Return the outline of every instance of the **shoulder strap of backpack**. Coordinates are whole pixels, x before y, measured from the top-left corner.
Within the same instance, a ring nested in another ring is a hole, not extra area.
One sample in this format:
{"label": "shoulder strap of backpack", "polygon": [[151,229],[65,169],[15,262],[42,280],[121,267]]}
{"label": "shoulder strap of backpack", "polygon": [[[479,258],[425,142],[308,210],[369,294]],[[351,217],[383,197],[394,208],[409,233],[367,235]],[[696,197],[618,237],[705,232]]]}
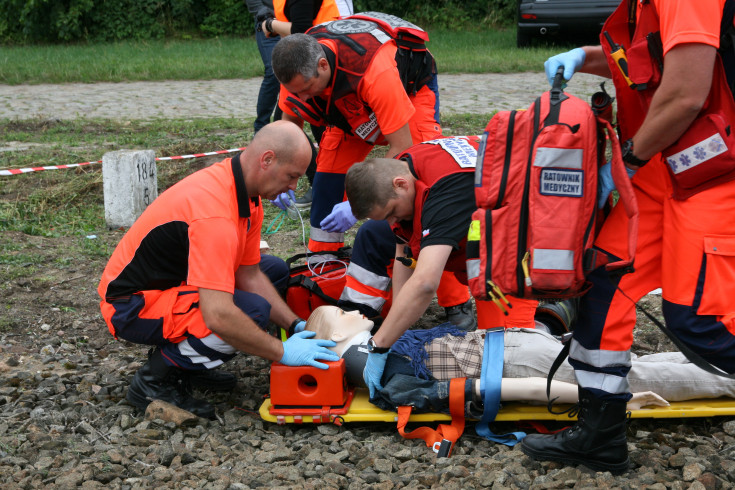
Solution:
{"label": "shoulder strap of backpack", "polygon": [[407,439],[423,439],[428,447],[437,453],[437,457],[446,457],[450,456],[456,442],[464,431],[465,423],[465,390],[466,378],[455,378],[450,381],[449,406],[452,419],[451,424],[440,424],[435,430],[427,426],[417,428],[409,432],[404,431],[412,410],[412,406],[399,406],[397,428],[400,435]]}
{"label": "shoulder strap of backpack", "polygon": [[598,122],[606,131],[612,147],[611,173],[620,198],[618,205],[622,204],[628,218],[628,260],[622,260],[607,264],[605,269],[609,271],[622,274],[633,271],[633,267],[636,249],[639,216],[637,203],[630,178],[629,178],[622,159],[621,150],[617,135],[609,121],[598,117]]}

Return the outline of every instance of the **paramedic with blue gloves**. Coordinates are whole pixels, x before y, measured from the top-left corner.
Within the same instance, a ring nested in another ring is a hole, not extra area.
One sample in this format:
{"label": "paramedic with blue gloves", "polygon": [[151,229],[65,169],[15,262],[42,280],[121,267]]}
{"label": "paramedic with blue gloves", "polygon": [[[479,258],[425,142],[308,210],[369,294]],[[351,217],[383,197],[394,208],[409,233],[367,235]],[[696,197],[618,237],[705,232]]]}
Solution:
{"label": "paramedic with blue gloves", "polygon": [[[580,414],[578,423],[571,429],[552,435],[529,435],[522,443],[523,452],[536,459],[586,465],[592,469],[620,473],[628,469],[625,402],[631,397],[627,377],[631,364],[630,350],[636,318],[635,302],[652,290],[662,286],[663,312],[668,329],[696,354],[727,373],[735,372],[735,252],[735,146],[724,128],[735,123],[735,105],[718,51],[724,0],[624,0],[603,26],[600,46],[587,46],[549,59],[546,64],[547,77],[564,65],[567,80],[577,71],[611,77],[615,84],[623,159],[627,168],[636,174],[632,180],[640,216],[634,272],[620,277],[609,277],[602,268],[591,273],[592,288],[583,299],[578,324],[571,342],[570,359],[579,383]],[[613,208],[596,240],[596,247],[612,256],[626,257],[627,216],[620,206]],[[732,56],[731,46],[721,51],[722,56]]]}
{"label": "paramedic with blue gloves", "polygon": [[[369,354],[363,375],[372,397],[382,388],[381,379],[390,346],[424,314],[439,286],[443,272],[452,272],[466,285],[466,241],[472,215],[476,208],[474,190],[474,175],[479,137],[469,136],[437,139],[415,145],[399,155],[399,159],[372,158],[352,166],[347,173],[345,183],[346,191],[354,217],[370,219],[360,229],[355,240],[355,250],[365,245],[374,253],[365,255],[368,262],[356,265],[354,252],[339,305],[343,307],[348,297],[353,304],[370,306],[379,311],[392,288],[392,305],[381,326],[367,344]],[[493,302],[476,302],[479,323],[484,326],[506,326],[533,327],[537,301],[514,299],[513,307],[505,318]],[[378,280],[384,287],[363,287],[366,276]],[[389,240],[382,239],[386,230],[390,233],[391,226],[394,234]],[[381,237],[379,248],[371,246]],[[387,272],[394,258],[391,275]],[[464,330],[475,330],[475,324]],[[402,259],[414,258],[406,264]]]}
{"label": "paramedic with blue gloves", "polygon": [[312,339],[307,332],[297,333],[284,343],[266,332],[269,322],[299,332],[306,325],[284,302],[273,283],[288,277],[288,268],[280,258],[260,254],[260,233],[263,217],[261,197],[272,199],[285,190],[293,189],[309,163],[310,150],[308,139],[297,125],[283,120],[263,126],[244,151],[189,176],[165,191],[146,209],[121,240],[105,268],[98,289],[101,299],[100,308],[109,330],[115,338],[152,346],[147,362],[136,372],[127,393],[128,401],[143,411],[152,399],[160,399],[203,417],[213,418],[215,411],[211,403],[193,397],[191,386],[224,391],[234,388],[237,380],[233,374],[214,369],[232,358],[240,351],[291,365],[309,365],[326,368],[319,360],[336,360],[336,356],[326,349],[334,342]]}
{"label": "paramedic with blue gloves", "polygon": [[[320,140],[316,174],[313,181],[308,250],[322,256],[334,252],[344,245],[344,232],[350,218],[343,208],[335,206],[344,201],[344,177],[348,168],[356,162],[363,160],[376,145],[387,146],[387,157],[393,157],[413,144],[442,136],[438,117],[438,89],[436,69],[433,57],[428,50],[405,55],[405,49],[398,50],[396,41],[378,26],[393,22],[392,29],[418,36],[427,36],[424,31],[408,22],[381,13],[370,12],[372,20],[358,19],[339,20],[313,27],[305,34],[295,34],[282,38],[274,50],[273,68],[282,85],[280,104],[286,120],[327,127]],[[468,288],[460,283],[452,273],[446,273],[437,294],[439,304],[449,313],[468,322],[472,320],[472,305]],[[409,79],[401,79],[401,73],[408,73]]]}

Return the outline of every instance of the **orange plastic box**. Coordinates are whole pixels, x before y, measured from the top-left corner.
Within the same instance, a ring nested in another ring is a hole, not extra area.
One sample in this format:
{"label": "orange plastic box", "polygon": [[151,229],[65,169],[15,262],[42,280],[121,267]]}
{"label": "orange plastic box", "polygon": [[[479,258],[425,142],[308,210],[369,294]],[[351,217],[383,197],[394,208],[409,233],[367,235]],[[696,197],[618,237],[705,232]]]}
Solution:
{"label": "orange plastic box", "polygon": [[273,406],[341,406],[346,403],[348,396],[344,359],[333,362],[325,362],[330,369],[324,370],[309,366],[288,366],[275,362],[271,365],[270,388],[271,402]]}

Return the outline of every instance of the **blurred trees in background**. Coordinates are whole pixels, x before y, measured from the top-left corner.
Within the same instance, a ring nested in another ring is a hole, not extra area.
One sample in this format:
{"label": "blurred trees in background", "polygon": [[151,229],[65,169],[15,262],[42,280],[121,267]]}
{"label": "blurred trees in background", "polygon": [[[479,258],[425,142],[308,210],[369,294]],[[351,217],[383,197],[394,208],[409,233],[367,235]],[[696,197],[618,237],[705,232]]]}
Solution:
{"label": "blurred trees in background", "polygon": [[[116,41],[126,39],[148,39],[212,37],[222,35],[253,36],[253,22],[243,0],[0,0],[0,42],[6,44]],[[397,15],[426,28],[478,29],[511,24],[515,18],[516,0],[353,0],[356,12],[372,10]]]}

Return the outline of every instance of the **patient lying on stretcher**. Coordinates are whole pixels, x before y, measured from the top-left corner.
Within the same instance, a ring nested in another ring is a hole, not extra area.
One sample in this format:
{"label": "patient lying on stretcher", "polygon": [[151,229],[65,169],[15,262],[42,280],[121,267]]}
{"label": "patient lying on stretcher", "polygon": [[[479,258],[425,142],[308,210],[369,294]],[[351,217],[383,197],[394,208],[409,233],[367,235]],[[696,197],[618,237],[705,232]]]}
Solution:
{"label": "patient lying on stretcher", "polygon": [[[415,412],[448,412],[449,379],[467,377],[465,393],[467,415],[475,417],[481,414],[480,382],[485,332],[481,330],[470,332],[461,331],[449,323],[425,330],[409,330],[393,346],[387,360],[382,381],[383,388],[371,402],[383,409],[394,410],[397,406],[412,405]],[[709,374],[688,361],[681,353],[671,352],[634,357],[628,379],[633,397],[628,404],[628,409],[637,409],[648,405],[665,406],[671,401],[727,396],[735,398],[735,384],[728,379]],[[560,340],[542,329],[511,328],[505,330],[503,370],[501,382],[501,401],[546,402],[546,377],[562,346]],[[367,356],[366,344],[374,323],[355,311],[347,312],[333,306],[321,306],[314,311],[307,321],[306,330],[316,331],[316,338],[330,339],[338,343],[332,350],[345,359],[348,381],[355,386],[364,386],[362,374]],[[551,398],[557,398],[556,403],[576,403],[577,389],[573,368],[565,361],[556,372],[551,389]]]}

